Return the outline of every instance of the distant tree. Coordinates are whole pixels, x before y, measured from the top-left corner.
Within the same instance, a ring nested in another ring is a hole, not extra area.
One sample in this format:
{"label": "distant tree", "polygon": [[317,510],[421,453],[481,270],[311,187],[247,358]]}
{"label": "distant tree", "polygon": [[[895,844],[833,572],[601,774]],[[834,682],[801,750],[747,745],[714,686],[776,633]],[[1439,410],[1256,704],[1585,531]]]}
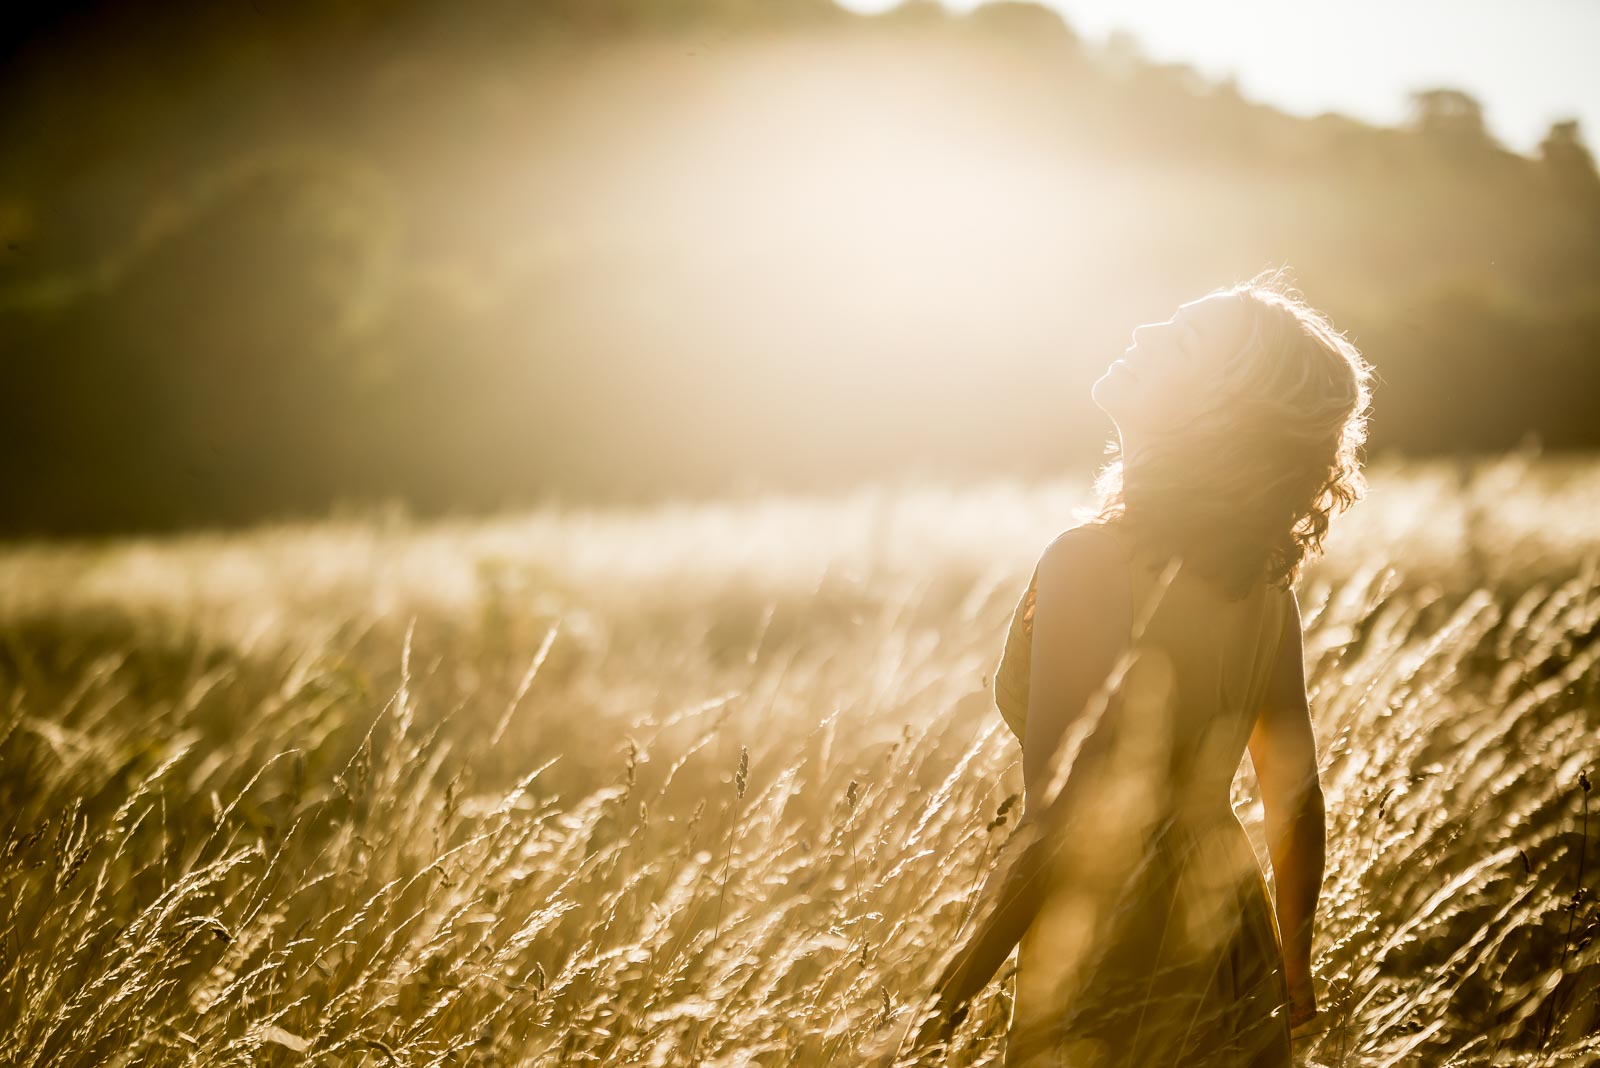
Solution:
{"label": "distant tree", "polygon": [[1191,96],[1209,95],[1213,87],[1209,79],[1196,68],[1186,62],[1163,62],[1150,64],[1145,76],[1153,82],[1162,84],[1172,91]]}
{"label": "distant tree", "polygon": [[901,0],[895,6],[879,14],[877,18],[889,21],[905,23],[943,23],[949,19],[949,11],[937,0]]}
{"label": "distant tree", "polygon": [[1460,89],[1442,87],[1416,91],[1410,94],[1413,127],[1428,140],[1448,150],[1471,151],[1491,146],[1493,141],[1484,122],[1482,106],[1476,98]]}
{"label": "distant tree", "polygon": [[1553,123],[1539,146],[1540,159],[1552,178],[1563,186],[1579,190],[1592,190],[1600,185],[1600,176],[1593,156],[1582,140],[1578,120],[1568,119]]}
{"label": "distant tree", "polygon": [[1142,46],[1137,36],[1124,28],[1118,27],[1110,31],[1103,46],[1103,57],[1108,70],[1114,75],[1125,78],[1132,75],[1145,64],[1145,58]]}
{"label": "distant tree", "polygon": [[1208,139],[1214,155],[1229,165],[1242,158],[1258,158],[1265,135],[1257,114],[1262,106],[1245,97],[1234,73],[1229,72],[1209,86]]}
{"label": "distant tree", "polygon": [[537,4],[505,4],[506,9],[585,33],[597,34],[663,30],[694,26],[786,25],[847,19],[850,15],[830,0],[542,0]]}
{"label": "distant tree", "polygon": [[1020,38],[1068,45],[1074,52],[1080,48],[1080,38],[1061,13],[1032,0],[990,0],[975,7],[966,16],[975,26]]}

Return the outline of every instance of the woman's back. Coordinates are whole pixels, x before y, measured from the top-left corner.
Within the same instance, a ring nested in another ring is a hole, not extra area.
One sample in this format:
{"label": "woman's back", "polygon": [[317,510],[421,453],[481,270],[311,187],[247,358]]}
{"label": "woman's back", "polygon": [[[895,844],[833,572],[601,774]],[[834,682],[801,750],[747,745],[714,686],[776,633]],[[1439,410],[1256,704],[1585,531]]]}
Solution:
{"label": "woman's back", "polygon": [[[1263,698],[1287,612],[1287,593],[1258,582],[1243,598],[1230,599],[1216,582],[1177,563],[1169,572],[1161,561],[1139,552],[1114,524],[1080,526],[1062,536],[1092,535],[1112,539],[1126,568],[1134,621],[1129,640],[1136,654],[1115,695],[1123,707],[1163,718],[1171,734],[1172,772],[1201,792],[1195,800],[1227,804],[1227,791],[1246,746],[1255,714]],[[994,683],[997,708],[1020,742],[1024,738],[1033,656],[1072,655],[1070,650],[1035,652],[1032,646],[1032,621],[1038,574],[1036,569],[1014,611]]]}
{"label": "woman's back", "polygon": [[[1099,776],[1087,787],[1092,815],[1058,869],[1061,887],[1021,944],[1009,1064],[1060,1062],[1085,1065],[1182,1064],[1287,1065],[1288,1029],[1280,1007],[1285,998],[1277,933],[1256,857],[1230,806],[1230,789],[1262,701],[1285,621],[1288,594],[1259,583],[1240,599],[1230,599],[1219,585],[1195,571],[1141,554],[1114,524],[1077,527],[1062,537],[1105,537],[1114,540],[1127,575],[1133,620],[1129,641],[1134,652],[1096,730],[1117,738],[1099,767],[1073,768],[1068,777]],[[1072,656],[1073,650],[1034,650],[1031,639],[1037,568],[1015,610],[995,681],[996,704],[1019,740],[1024,737],[1033,657]]]}

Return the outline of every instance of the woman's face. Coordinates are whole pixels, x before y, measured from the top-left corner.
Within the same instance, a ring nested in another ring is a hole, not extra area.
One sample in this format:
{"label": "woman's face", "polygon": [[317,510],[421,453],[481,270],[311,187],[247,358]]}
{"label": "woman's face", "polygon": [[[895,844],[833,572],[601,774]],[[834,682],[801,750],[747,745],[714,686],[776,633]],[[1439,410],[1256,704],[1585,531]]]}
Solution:
{"label": "woman's face", "polygon": [[1243,296],[1221,292],[1181,305],[1172,318],[1163,322],[1139,325],[1133,332],[1133,343],[1093,385],[1091,393],[1096,404],[1112,418],[1124,436],[1131,432],[1142,436],[1178,429],[1201,410],[1220,370],[1242,349],[1251,329]]}

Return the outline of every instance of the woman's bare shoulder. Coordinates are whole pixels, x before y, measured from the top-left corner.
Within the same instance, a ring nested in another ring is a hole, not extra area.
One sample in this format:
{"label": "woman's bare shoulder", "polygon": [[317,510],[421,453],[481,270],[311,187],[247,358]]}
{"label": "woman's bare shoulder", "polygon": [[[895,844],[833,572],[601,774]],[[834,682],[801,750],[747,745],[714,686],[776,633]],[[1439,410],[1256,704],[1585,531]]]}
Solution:
{"label": "woman's bare shoulder", "polygon": [[1095,585],[1106,581],[1127,558],[1127,547],[1120,533],[1105,523],[1083,523],[1062,531],[1043,549],[1037,570],[1041,585],[1069,584],[1080,588],[1086,584]]}
{"label": "woman's bare shoulder", "polygon": [[1122,531],[1114,523],[1086,522],[1068,528],[1057,535],[1044,549],[1043,557],[1054,556],[1058,558],[1066,556],[1081,557],[1103,561],[1114,559],[1123,560],[1129,556],[1129,545]]}

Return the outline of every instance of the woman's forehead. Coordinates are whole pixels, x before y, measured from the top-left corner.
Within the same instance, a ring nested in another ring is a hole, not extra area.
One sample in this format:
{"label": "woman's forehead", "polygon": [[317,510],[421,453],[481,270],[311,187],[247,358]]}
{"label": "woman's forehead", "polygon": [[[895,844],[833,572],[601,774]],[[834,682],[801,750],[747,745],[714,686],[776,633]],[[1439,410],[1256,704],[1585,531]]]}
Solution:
{"label": "woman's forehead", "polygon": [[1180,319],[1192,323],[1205,333],[1214,333],[1223,337],[1242,332],[1246,326],[1245,319],[1246,311],[1241,298],[1234,294],[1221,293],[1211,295],[1180,305]]}

